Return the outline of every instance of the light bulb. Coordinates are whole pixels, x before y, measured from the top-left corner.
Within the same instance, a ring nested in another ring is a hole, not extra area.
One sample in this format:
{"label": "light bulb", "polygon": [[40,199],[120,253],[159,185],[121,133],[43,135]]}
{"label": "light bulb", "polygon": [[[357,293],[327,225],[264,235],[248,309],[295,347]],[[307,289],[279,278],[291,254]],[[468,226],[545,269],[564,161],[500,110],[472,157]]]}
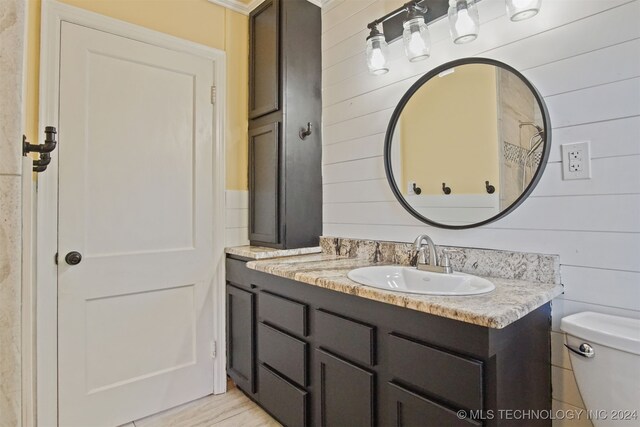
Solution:
{"label": "light bulb", "polygon": [[387,44],[383,34],[379,32],[376,28],[373,28],[367,40],[366,53],[367,64],[370,72],[375,75],[379,75],[387,73],[389,71],[386,58],[387,54]]}
{"label": "light bulb", "polygon": [[506,0],[507,13],[513,22],[520,21],[528,19],[534,16],[539,12],[541,5],[541,0]]}
{"label": "light bulb", "polygon": [[463,9],[458,12],[458,18],[455,25],[456,31],[460,34],[464,35],[465,34],[473,33],[475,29],[475,26],[468,13],[467,9]]}
{"label": "light bulb", "polygon": [[409,50],[413,53],[421,52],[425,49],[425,45],[424,42],[420,36],[419,32],[412,32],[410,38],[409,47],[408,45]]}
{"label": "light bulb", "polygon": [[426,59],[430,56],[430,39],[427,26],[425,25],[423,17],[410,14],[410,17],[403,24],[403,39],[406,57],[412,62],[415,62]]}
{"label": "light bulb", "polygon": [[479,18],[477,9],[473,0],[450,0],[448,14],[450,26],[450,30],[453,41],[457,44],[461,44],[471,42],[477,38],[479,31]]}
{"label": "light bulb", "polygon": [[372,51],[370,60],[371,66],[377,70],[378,70],[385,67],[386,61],[386,60],[380,48],[374,48]]}

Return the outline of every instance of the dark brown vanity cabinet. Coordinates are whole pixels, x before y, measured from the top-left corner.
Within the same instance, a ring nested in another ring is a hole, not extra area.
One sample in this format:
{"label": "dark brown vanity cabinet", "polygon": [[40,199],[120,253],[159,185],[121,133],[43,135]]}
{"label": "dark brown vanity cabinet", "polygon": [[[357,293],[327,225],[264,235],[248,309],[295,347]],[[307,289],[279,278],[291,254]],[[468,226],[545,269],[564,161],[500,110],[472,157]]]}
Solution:
{"label": "dark brown vanity cabinet", "polygon": [[250,199],[251,211],[250,238],[252,242],[259,242],[263,245],[270,244],[279,245],[280,241],[279,203],[280,199],[279,187],[280,181],[280,149],[279,122],[258,127],[249,131]]}
{"label": "dark brown vanity cabinet", "polygon": [[315,397],[320,425],[325,426],[374,426],[375,384],[375,374],[329,352],[320,349],[315,350],[317,359],[318,379],[317,393]]}
{"label": "dark brown vanity cabinet", "polygon": [[[307,1],[293,0],[266,0],[250,14],[249,85],[249,238],[252,244],[281,248],[309,247],[317,245],[321,231],[322,194],[321,163],[321,31],[320,8]],[[310,135],[300,134],[310,128]]]}
{"label": "dark brown vanity cabinet", "polygon": [[[229,300],[228,372],[240,388],[286,426],[358,427],[363,426],[550,426],[550,420],[518,419],[501,410],[551,410],[550,361],[550,305],[546,304],[503,329],[493,329],[449,319],[341,293],[248,269],[244,259],[229,257],[226,262]],[[245,378],[247,372],[256,372],[255,388]],[[247,334],[244,341],[236,335],[241,329]],[[234,309],[234,298],[239,306],[253,309]],[[253,369],[246,367],[249,360],[253,361]],[[255,348],[247,343],[256,338]],[[247,320],[237,318],[243,312]],[[461,410],[468,416],[459,417]],[[243,287],[245,293],[237,293]]]}
{"label": "dark brown vanity cabinet", "polygon": [[250,393],[255,393],[255,361],[254,357],[255,351],[255,294],[228,283],[226,292],[227,298],[226,308],[227,312],[227,373],[239,387]]}
{"label": "dark brown vanity cabinet", "polygon": [[280,100],[280,11],[279,0],[266,0],[250,14],[250,46],[249,79],[249,118],[254,119],[279,110]]}

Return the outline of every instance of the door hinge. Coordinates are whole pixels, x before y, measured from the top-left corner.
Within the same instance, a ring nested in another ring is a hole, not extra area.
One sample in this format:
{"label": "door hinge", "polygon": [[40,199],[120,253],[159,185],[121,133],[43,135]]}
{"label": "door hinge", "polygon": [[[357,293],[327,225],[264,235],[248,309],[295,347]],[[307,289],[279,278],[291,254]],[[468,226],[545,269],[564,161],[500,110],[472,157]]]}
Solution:
{"label": "door hinge", "polygon": [[217,90],[216,86],[212,86],[211,89],[211,104],[215,105],[216,101],[217,94]]}
{"label": "door hinge", "polygon": [[57,266],[58,264],[58,253],[56,253],[54,257],[54,261]]}
{"label": "door hinge", "polygon": [[211,351],[211,355],[212,359],[215,359],[217,356],[217,341],[211,341],[210,343]]}

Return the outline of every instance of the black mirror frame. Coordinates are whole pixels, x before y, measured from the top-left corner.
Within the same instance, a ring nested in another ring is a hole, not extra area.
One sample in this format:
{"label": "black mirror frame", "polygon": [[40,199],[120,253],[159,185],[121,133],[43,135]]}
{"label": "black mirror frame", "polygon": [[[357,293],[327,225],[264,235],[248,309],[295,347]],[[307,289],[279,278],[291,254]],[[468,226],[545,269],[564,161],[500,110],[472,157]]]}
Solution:
{"label": "black mirror frame", "polygon": [[[384,147],[384,159],[385,171],[388,182],[397,200],[412,216],[425,223],[437,227],[447,229],[468,229],[483,226],[504,217],[515,210],[532,192],[537,185],[546,167],[551,149],[551,125],[548,111],[544,99],[532,83],[518,71],[509,65],[493,59],[469,57],[448,62],[431,70],[414,83],[404,95],[396,107],[391,117],[386,133]],[[484,221],[466,225],[451,225],[439,223],[426,218],[409,205],[402,195],[394,179],[391,161],[391,145],[396,126],[403,109],[414,94],[430,79],[451,68],[468,64],[486,64],[502,68],[518,76],[532,92],[539,106],[542,115],[544,130],[544,146],[539,166],[526,189],[511,205],[496,215]]]}

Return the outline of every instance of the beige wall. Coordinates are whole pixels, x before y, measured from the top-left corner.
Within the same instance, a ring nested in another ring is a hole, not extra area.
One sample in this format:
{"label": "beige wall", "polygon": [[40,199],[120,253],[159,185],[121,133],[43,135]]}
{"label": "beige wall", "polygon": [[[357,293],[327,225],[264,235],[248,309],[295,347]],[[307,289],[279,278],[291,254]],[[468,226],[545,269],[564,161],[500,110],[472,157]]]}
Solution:
{"label": "beige wall", "polygon": [[[208,46],[227,51],[227,112],[226,135],[227,162],[226,189],[243,190],[247,189],[247,121],[248,51],[248,17],[203,0],[61,0],[65,3],[94,12]],[[38,121],[40,26],[41,0],[27,0],[28,8],[28,39],[26,89],[26,109],[27,113],[26,134],[33,141],[39,140]]]}
{"label": "beige wall", "polygon": [[231,190],[248,190],[248,57],[248,18],[243,15],[227,10],[226,34],[225,39],[225,48],[227,52],[227,82],[228,86],[227,97],[227,123],[226,146],[227,155],[226,170],[226,189]]}
{"label": "beige wall", "polygon": [[442,195],[442,182],[450,186],[454,194],[486,194],[485,181],[489,180],[498,190],[499,174],[496,95],[496,74],[493,67],[482,65],[465,65],[456,68],[454,73],[432,79],[413,96],[403,111],[400,122],[402,167],[403,175],[402,191],[406,193],[408,181],[415,181],[422,190],[422,195],[431,194]]}

